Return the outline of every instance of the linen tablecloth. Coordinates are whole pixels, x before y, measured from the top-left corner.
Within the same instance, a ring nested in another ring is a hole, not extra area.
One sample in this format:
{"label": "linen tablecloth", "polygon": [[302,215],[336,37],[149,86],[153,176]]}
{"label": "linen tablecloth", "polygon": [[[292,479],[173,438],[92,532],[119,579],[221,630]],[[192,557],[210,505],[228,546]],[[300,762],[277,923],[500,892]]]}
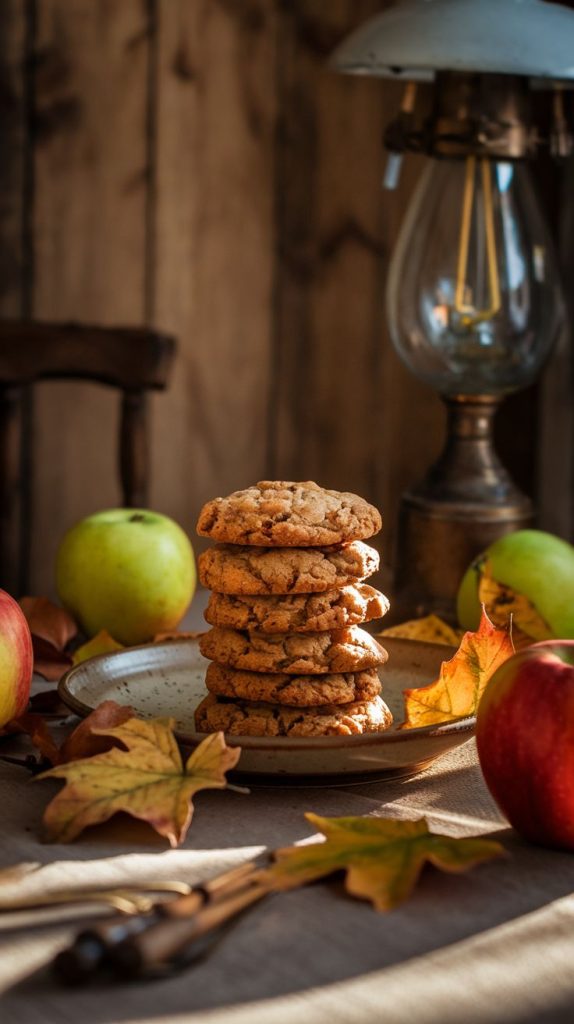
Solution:
{"label": "linen tablecloth", "polygon": [[183,848],[172,852],[140,822],[105,825],[67,846],[44,845],[38,839],[41,816],[52,782],[29,782],[23,769],[0,766],[1,829],[0,846],[2,867],[21,861],[38,862],[43,866],[20,883],[20,892],[61,886],[134,883],[139,879],[180,877],[194,882],[250,857],[264,848],[290,844],[312,833],[303,815],[306,809],[325,815],[370,814],[409,818],[425,815],[434,829],[451,835],[495,834],[508,846],[509,860],[489,863],[459,877],[427,869],[411,901],[389,914],[378,914],[369,905],[346,896],[339,885],[322,883],[286,894],[271,895],[241,918],[207,959],[174,978],[158,982],[107,985],[73,991],[57,988],[45,966],[79,926],[70,924],[0,934],[0,1020],[9,1024],[140,1022],[200,1021],[235,1024],[270,1024],[297,1019],[308,1024],[384,1021],[390,1024],[499,1024],[503,1022],[571,1022],[574,1018],[574,856],[533,847],[519,840],[503,821],[484,788],[472,740],[416,778],[344,788],[253,789],[248,797],[232,792],[205,792],[197,796],[195,818]]}
{"label": "linen tablecloth", "polygon": [[[574,855],[538,848],[521,841],[502,818],[484,786],[473,739],[414,778],[341,787],[309,788],[252,788],[250,795],[210,791],[198,793],[193,823],[183,847],[173,851],[143,823],[124,818],[85,832],[78,841],[64,846],[41,843],[42,810],[59,783],[31,780],[24,769],[0,763],[0,869],[23,861],[41,865],[17,884],[20,895],[59,888],[135,884],[139,880],[180,878],[193,884],[266,850],[288,845],[312,835],[304,811],[326,816],[369,815],[414,819],[425,816],[433,830],[456,836],[481,834],[501,839],[510,855],[457,877],[427,868],[412,898],[400,908],[385,915],[344,894],[341,884],[324,882],[295,891],[269,896],[239,919],[208,958],[171,979],[65,990],[52,981],[48,966],[55,953],[69,942],[82,922],[30,929],[0,931],[0,1024],[91,1024],[199,1021],[211,1024],[276,1024],[295,1020],[305,1024],[558,1024],[574,1021]],[[193,605],[188,628],[201,628],[201,594]]]}

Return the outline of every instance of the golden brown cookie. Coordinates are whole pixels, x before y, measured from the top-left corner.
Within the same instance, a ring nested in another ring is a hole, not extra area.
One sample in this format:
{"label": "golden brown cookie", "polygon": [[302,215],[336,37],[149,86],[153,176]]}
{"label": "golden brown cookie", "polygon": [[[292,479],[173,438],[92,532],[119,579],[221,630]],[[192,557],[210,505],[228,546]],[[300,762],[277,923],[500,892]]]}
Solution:
{"label": "golden brown cookie", "polygon": [[311,737],[360,734],[385,731],[392,725],[392,713],[380,696],[366,702],[355,702],[340,706],[330,705],[305,709],[296,709],[238,700],[227,701],[210,694],[201,702],[195,713],[196,730],[203,733],[222,731],[229,735],[270,737],[285,736]]}
{"label": "golden brown cookie", "polygon": [[209,691],[218,696],[300,707],[316,706],[331,704],[335,705],[368,700],[378,695],[381,688],[376,669],[346,673],[334,673],[319,675],[297,675],[241,671],[210,663],[206,673],[206,686]]}
{"label": "golden brown cookie", "polygon": [[387,651],[368,633],[356,625],[340,631],[312,633],[270,634],[234,630],[215,627],[200,637],[199,645],[202,655],[222,666],[257,673],[286,673],[295,675],[356,672],[382,665],[387,659]]}
{"label": "golden brown cookie", "polygon": [[324,592],[359,582],[376,571],[379,565],[378,551],[359,541],[344,546],[306,549],[253,547],[217,544],[202,553],[198,560],[200,582],[210,590],[232,595],[305,594]]}
{"label": "golden brown cookie", "polygon": [[383,594],[368,584],[356,584],[318,594],[272,595],[265,596],[249,595],[231,595],[211,593],[205,616],[206,621],[211,625],[225,628],[253,630],[266,633],[315,632],[340,629],[384,616],[389,609],[389,602]]}
{"label": "golden brown cookie", "polygon": [[355,494],[324,489],[314,482],[261,481],[254,486],[208,502],[201,511],[197,526],[197,533],[220,542],[244,545],[283,547],[325,546],[368,538],[381,530],[381,517],[376,508]]}

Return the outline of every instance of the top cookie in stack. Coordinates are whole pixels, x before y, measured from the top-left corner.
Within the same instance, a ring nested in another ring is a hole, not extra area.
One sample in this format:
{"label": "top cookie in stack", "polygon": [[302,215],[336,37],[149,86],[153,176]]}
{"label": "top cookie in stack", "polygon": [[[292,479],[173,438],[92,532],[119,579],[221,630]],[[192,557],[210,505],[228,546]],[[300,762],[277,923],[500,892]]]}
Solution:
{"label": "top cookie in stack", "polygon": [[199,518],[197,532],[219,542],[199,557],[199,580],[213,591],[205,615],[212,628],[200,641],[201,652],[212,661],[205,678],[210,694],[196,710],[196,724],[199,731],[223,730],[237,735],[322,735],[381,731],[391,724],[391,715],[381,698],[377,667],[386,661],[386,651],[357,624],[383,615],[389,607],[385,597],[362,581],[378,568],[378,553],[363,542],[382,527],[378,510],[357,495],[323,489],[313,482],[264,481],[248,489],[206,503]]}

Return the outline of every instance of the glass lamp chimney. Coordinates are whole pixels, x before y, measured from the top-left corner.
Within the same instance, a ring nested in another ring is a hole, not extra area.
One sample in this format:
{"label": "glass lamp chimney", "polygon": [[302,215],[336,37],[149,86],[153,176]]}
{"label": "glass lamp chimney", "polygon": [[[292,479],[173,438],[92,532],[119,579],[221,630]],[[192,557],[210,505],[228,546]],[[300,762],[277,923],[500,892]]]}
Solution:
{"label": "glass lamp chimney", "polygon": [[391,262],[387,288],[387,310],[391,336],[398,354],[412,372],[444,396],[486,394],[500,397],[531,384],[551,350],[561,317],[561,292],[556,260],[550,236],[525,165],[469,156],[466,160],[429,160],[407,212]]}

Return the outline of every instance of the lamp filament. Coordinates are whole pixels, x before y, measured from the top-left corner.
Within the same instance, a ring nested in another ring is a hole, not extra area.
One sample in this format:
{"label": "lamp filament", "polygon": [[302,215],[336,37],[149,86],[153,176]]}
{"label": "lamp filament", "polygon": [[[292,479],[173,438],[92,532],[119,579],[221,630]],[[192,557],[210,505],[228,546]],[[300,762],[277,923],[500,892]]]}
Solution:
{"label": "lamp filament", "polygon": [[[484,213],[484,227],[489,294],[489,304],[483,309],[476,308],[472,301],[472,289],[467,282],[473,206],[476,198],[476,172],[477,158],[472,155],[467,157],[463,195],[459,241],[454,309],[464,327],[471,328],[482,322],[490,320],[498,313],[501,307],[501,296],[496,245],[492,177],[492,170],[490,162],[487,158],[480,158]],[[472,302],[466,301],[469,295]]]}

